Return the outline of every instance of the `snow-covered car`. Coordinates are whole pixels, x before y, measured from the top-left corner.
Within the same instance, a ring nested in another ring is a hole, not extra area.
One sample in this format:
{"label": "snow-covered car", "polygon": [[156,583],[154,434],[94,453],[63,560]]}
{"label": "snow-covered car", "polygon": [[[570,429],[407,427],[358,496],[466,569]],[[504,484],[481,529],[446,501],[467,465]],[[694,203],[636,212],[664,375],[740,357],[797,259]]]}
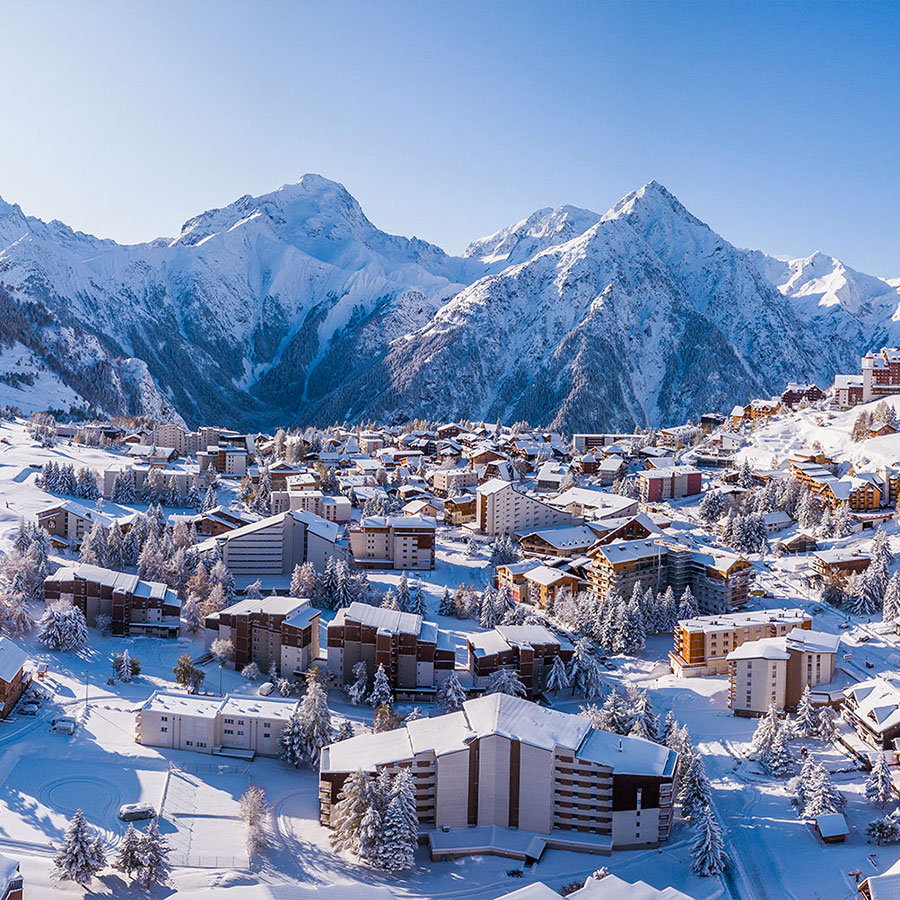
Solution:
{"label": "snow-covered car", "polygon": [[275,685],[271,682],[264,682],[258,689],[258,694],[262,696],[268,696],[275,690]]}
{"label": "snow-covered car", "polygon": [[76,721],[74,717],[68,716],[64,716],[52,721],[52,730],[57,733],[68,735],[74,734],[76,726]]}
{"label": "snow-covered car", "polygon": [[20,715],[31,716],[37,716],[40,710],[40,704],[34,701],[27,702],[20,705],[17,711]]}
{"label": "snow-covered car", "polygon": [[156,814],[154,807],[148,803],[129,803],[121,805],[118,811],[118,817],[124,821],[133,821],[154,818]]}

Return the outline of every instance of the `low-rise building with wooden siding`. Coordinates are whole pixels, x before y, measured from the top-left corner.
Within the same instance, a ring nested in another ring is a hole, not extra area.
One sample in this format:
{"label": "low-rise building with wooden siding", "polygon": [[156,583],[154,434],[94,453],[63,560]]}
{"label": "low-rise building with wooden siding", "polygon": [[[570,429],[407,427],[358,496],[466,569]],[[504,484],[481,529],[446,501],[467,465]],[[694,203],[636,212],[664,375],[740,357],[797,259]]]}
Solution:
{"label": "low-rise building with wooden siding", "polygon": [[2,636],[0,640],[0,718],[5,718],[11,711],[19,699],[28,682],[25,672],[25,666],[27,659],[26,653],[8,637]]}

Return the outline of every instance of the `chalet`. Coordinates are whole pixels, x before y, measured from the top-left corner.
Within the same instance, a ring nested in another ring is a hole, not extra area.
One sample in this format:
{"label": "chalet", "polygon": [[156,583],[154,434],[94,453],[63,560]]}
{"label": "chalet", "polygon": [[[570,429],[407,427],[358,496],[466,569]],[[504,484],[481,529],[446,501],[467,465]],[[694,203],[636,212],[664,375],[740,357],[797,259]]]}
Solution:
{"label": "chalet", "polygon": [[0,854],[0,900],[23,900],[24,883],[19,862],[11,857]]}
{"label": "chalet", "polygon": [[407,692],[421,690],[430,691],[444,680],[455,668],[455,652],[447,634],[434,623],[423,620],[421,616],[353,602],[350,606],[339,610],[332,621],[327,624],[327,667],[338,685],[352,684],[355,679],[352,669],[360,661],[365,662],[370,679],[379,665],[383,665],[392,688]]}
{"label": "chalet", "polygon": [[577,576],[560,568],[544,565],[538,565],[523,572],[524,588],[519,590],[516,595],[517,601],[537,606],[546,607],[553,604],[563,592],[574,596],[578,589],[579,581]]}
{"label": "chalet", "polygon": [[564,526],[534,531],[519,536],[520,546],[524,556],[547,558],[582,556],[598,540],[598,531],[587,525],[579,526]]}
{"label": "chalet", "polygon": [[781,402],[784,407],[791,410],[803,402],[814,403],[824,399],[825,394],[816,384],[805,384],[789,383],[781,395]]}
{"label": "chalet", "polygon": [[128,449],[128,456],[137,461],[144,462],[153,466],[163,466],[172,461],[178,457],[178,452],[174,447],[170,447],[140,444],[131,444]]}
{"label": "chalet", "polygon": [[48,532],[51,537],[61,538],[64,544],[77,545],[97,521],[107,529],[115,523],[115,518],[71,500],[63,500],[37,513],[37,524]]}
{"label": "chalet", "polygon": [[542,625],[501,626],[488,631],[474,633],[467,636],[468,667],[472,676],[473,686],[477,689],[486,689],[491,675],[500,668],[509,668],[516,672],[526,689],[526,697],[531,700],[535,694],[545,689],[546,679],[554,660],[558,655],[567,665],[574,653],[571,645],[563,641]]}
{"label": "chalet", "polygon": [[659,535],[663,526],[658,525],[651,516],[645,513],[589,522],[588,526],[597,533],[596,545],[607,544],[619,540],[636,540]]}
{"label": "chalet", "polygon": [[361,568],[412,569],[421,570],[434,568],[436,523],[434,519],[422,516],[405,516],[368,516],[350,527],[350,546],[355,564]]}
{"label": "chalet", "polygon": [[615,455],[607,455],[599,464],[595,466],[595,473],[601,486],[610,486],[627,472],[627,465],[625,461],[622,457]]}
{"label": "chalet", "polygon": [[780,540],[776,543],[776,547],[782,554],[793,554],[810,552],[816,550],[818,545],[815,537],[802,532],[799,532],[794,535]]}
{"label": "chalet", "polygon": [[859,574],[868,568],[870,561],[869,555],[849,548],[841,549],[819,550],[812,553],[812,570],[820,579],[842,578],[852,574]]}
{"label": "chalet", "polygon": [[541,465],[537,472],[536,477],[537,486],[539,489],[559,491],[561,485],[568,475],[569,467],[567,464],[557,462],[552,460],[548,460]]}
{"label": "chalet", "polygon": [[168,527],[173,527],[180,521],[194,528],[197,535],[201,537],[214,537],[251,523],[252,522],[242,515],[221,506],[216,506],[204,512],[193,514],[173,514],[167,521]]}
{"label": "chalet", "polygon": [[0,719],[5,718],[17,703],[23,691],[28,686],[28,680],[25,673],[26,653],[8,637],[2,636],[0,640]]}
{"label": "chalet", "polygon": [[841,715],[850,724],[861,739],[877,749],[889,750],[895,746],[894,742],[900,737],[900,690],[891,683],[879,677],[860,682],[844,690],[841,706]]}
{"label": "chalet", "polygon": [[871,425],[867,432],[867,437],[872,438],[888,436],[895,434],[897,430],[896,426],[888,422],[876,422]]}
{"label": "chalet", "polygon": [[446,523],[457,526],[475,519],[477,503],[475,495],[465,494],[448,498],[444,504],[444,519]]}
{"label": "chalet", "polygon": [[207,649],[215,639],[231,640],[235,652],[229,664],[239,670],[254,661],[264,673],[273,663],[279,673],[286,677],[303,673],[315,662],[319,654],[319,611],[311,606],[310,600],[291,597],[272,596],[262,599],[247,598],[205,618],[205,642]]}
{"label": "chalet", "polygon": [[849,827],[843,813],[836,812],[819,815],[814,820],[815,829],[824,843],[844,843],[849,833]]}
{"label": "chalet", "polygon": [[142,580],[135,575],[82,563],[61,568],[44,579],[45,601],[48,605],[61,600],[70,602],[81,610],[89,626],[97,627],[97,616],[103,615],[111,617],[111,630],[114,635],[139,635],[172,638],[178,637],[180,622],[181,603],[176,592],[162,583]]}
{"label": "chalet", "polygon": [[436,499],[423,497],[418,499],[411,500],[403,506],[402,511],[405,516],[417,517],[422,516],[434,519],[443,518],[444,504]]}
{"label": "chalet", "polygon": [[793,521],[789,514],[781,510],[777,510],[763,515],[762,520],[763,526],[767,534],[771,534],[786,529],[792,525]]}

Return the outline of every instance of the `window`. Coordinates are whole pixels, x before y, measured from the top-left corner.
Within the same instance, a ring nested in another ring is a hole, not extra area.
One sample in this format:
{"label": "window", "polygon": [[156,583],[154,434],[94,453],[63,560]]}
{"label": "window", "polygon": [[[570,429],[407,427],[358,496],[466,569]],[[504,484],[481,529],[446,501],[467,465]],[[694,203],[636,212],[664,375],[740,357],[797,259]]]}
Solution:
{"label": "window", "polygon": [[166,722],[168,721],[168,717],[166,716],[161,716],[161,721]]}
{"label": "window", "polygon": [[168,732],[168,728],[165,726],[164,726],[160,728],[161,733],[166,733]]}
{"label": "window", "polygon": [[234,719],[226,718],[224,720],[225,725],[226,724],[234,724]]}
{"label": "window", "polygon": [[268,732],[264,732],[263,737],[266,739],[270,738],[270,733]]}
{"label": "window", "polygon": [[242,736],[244,735],[244,731],[242,730],[238,730],[237,732],[238,736]]}
{"label": "window", "polygon": [[193,742],[189,740],[186,740],[185,742],[186,746],[193,746]]}
{"label": "window", "polygon": [[232,729],[224,729],[224,734],[228,735],[232,735],[234,734],[234,730]]}

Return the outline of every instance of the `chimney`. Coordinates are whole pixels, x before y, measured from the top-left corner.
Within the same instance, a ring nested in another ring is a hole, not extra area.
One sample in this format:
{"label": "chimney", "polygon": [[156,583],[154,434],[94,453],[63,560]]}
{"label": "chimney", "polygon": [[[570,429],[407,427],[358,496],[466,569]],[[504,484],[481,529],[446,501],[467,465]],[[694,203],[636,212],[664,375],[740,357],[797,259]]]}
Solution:
{"label": "chimney", "polygon": [[623,742],[621,738],[619,738],[618,743],[618,750],[619,752],[623,752]]}

